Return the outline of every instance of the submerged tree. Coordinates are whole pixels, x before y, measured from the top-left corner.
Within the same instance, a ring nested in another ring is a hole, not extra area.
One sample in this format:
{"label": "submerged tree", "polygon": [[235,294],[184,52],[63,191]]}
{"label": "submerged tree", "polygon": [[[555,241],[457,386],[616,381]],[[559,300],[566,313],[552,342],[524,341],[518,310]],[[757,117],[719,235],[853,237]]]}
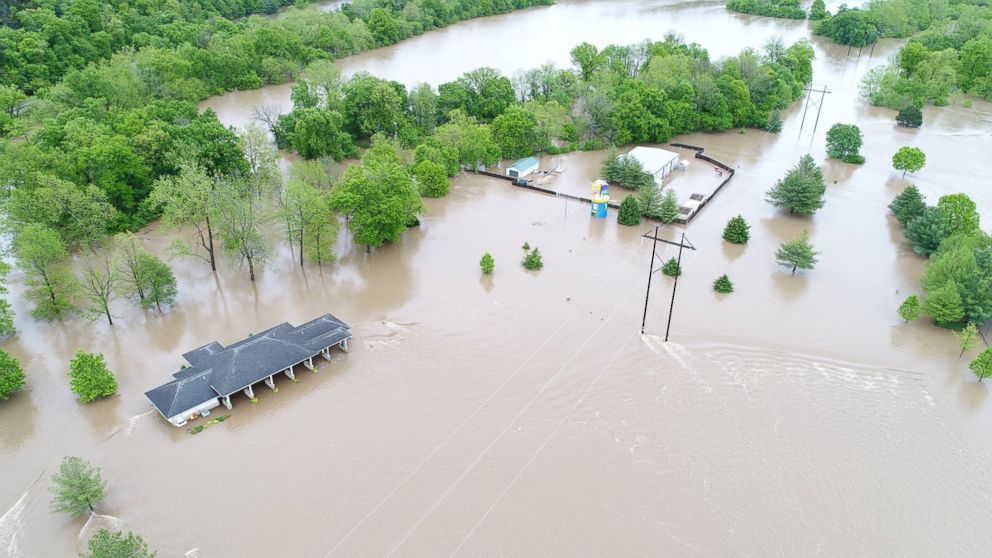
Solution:
{"label": "submerged tree", "polygon": [[955,335],[958,339],[960,351],[959,358],[963,356],[964,352],[974,349],[977,345],[979,334],[977,327],[974,323],[969,322],[960,332],[955,332]]}
{"label": "submerged tree", "polygon": [[51,505],[53,511],[67,513],[73,516],[77,516],[94,511],[94,505],[100,502],[105,496],[106,484],[103,480],[99,469],[92,466],[80,457],[68,456],[63,459],[58,472],[52,475],[53,486],[49,487],[54,496]]}
{"label": "submerged tree", "polygon": [[808,270],[813,269],[818,260],[816,256],[820,254],[814,250],[812,245],[809,240],[808,231],[804,231],[797,239],[783,243],[776,253],[776,259],[779,264],[790,268],[793,276],[798,269]]}
{"label": "submerged tree", "polygon": [[923,305],[923,309],[933,320],[936,324],[942,327],[953,327],[961,322],[964,317],[964,308],[958,287],[953,280],[948,280],[944,286],[934,289],[928,292]]}
{"label": "submerged tree", "polygon": [[25,375],[20,365],[18,360],[8,354],[8,353],[0,349],[0,401],[7,400],[11,394],[20,389],[25,385]]}
{"label": "submerged tree", "polygon": [[924,256],[928,256],[937,250],[944,239],[950,236],[950,229],[945,212],[940,207],[926,207],[921,214],[907,223],[905,234],[906,240],[913,251]]}
{"label": "submerged tree", "polygon": [[675,221],[679,215],[679,204],[675,192],[671,188],[667,188],[660,204],[658,217],[664,224],[669,224]]}
{"label": "submerged tree", "polygon": [[70,363],[69,373],[71,390],[79,396],[81,402],[87,403],[102,397],[110,396],[117,392],[117,381],[107,366],[102,354],[87,353],[79,349]]}
{"label": "submerged tree", "polygon": [[796,167],[789,170],[786,175],[773,186],[766,194],[766,200],[776,207],[789,209],[790,213],[812,214],[823,206],[825,202],[823,198],[826,188],[822,172],[808,153],[802,157]]}
{"label": "submerged tree", "polygon": [[633,195],[627,195],[625,199],[621,202],[617,215],[617,220],[619,224],[627,226],[634,226],[640,224],[641,210],[640,205],[637,200]]}
{"label": "submerged tree", "polygon": [[249,182],[240,179],[228,178],[217,182],[216,202],[213,212],[218,234],[222,242],[223,249],[241,264],[247,264],[250,279],[253,283],[256,278],[256,268],[265,264],[268,260],[269,254],[262,228],[268,221],[268,211],[264,201],[257,198]]}
{"label": "submerged tree", "polygon": [[682,274],[682,270],[680,264],[676,258],[673,257],[668,260],[663,265],[661,270],[664,275],[671,277],[677,277]]}
{"label": "submerged tree", "polygon": [[434,198],[444,197],[448,193],[449,187],[449,182],[444,165],[428,160],[424,160],[413,166],[413,172],[416,178],[418,190],[423,197]]}
{"label": "submerged tree", "polygon": [[89,303],[86,312],[92,318],[106,317],[109,325],[113,325],[113,317],[110,310],[110,305],[117,296],[119,283],[119,274],[117,269],[111,262],[108,255],[91,255],[84,260],[79,282],[83,294]]}
{"label": "submerged tree", "polygon": [[155,558],[156,553],[149,550],[148,546],[141,537],[131,532],[125,533],[121,531],[112,532],[101,528],[88,542],[88,552],[83,554],[83,558]]}
{"label": "submerged tree", "polygon": [[732,283],[727,275],[723,274],[714,281],[713,286],[714,291],[723,294],[727,294],[732,293],[734,289]]}
{"label": "submerged tree", "polygon": [[921,126],[923,122],[923,116],[920,108],[913,106],[909,106],[900,110],[899,111],[896,117],[897,124],[904,127],[917,128]]}
{"label": "submerged tree", "polygon": [[489,274],[493,273],[495,265],[495,261],[492,255],[486,251],[480,260],[480,268],[484,274]]}
{"label": "submerged tree", "polygon": [[15,255],[20,266],[25,271],[27,287],[26,297],[36,303],[32,315],[42,319],[60,318],[76,309],[74,302],[78,286],[72,274],[63,262],[67,254],[65,246],[56,232],[38,224],[30,224],[21,228],[15,235],[13,246]]}
{"label": "submerged tree", "polygon": [[139,274],[144,282],[146,297],[140,301],[143,308],[150,309],[153,305],[161,312],[163,304],[172,304],[178,294],[177,281],[170,267],[156,256],[149,253],[143,253],[138,256],[138,266]]}
{"label": "submerged tree", "polygon": [[524,268],[531,271],[540,270],[543,266],[543,260],[538,248],[534,247],[531,251],[527,253],[521,263]]}
{"label": "submerged tree", "polygon": [[[0,340],[14,335],[16,331],[13,319],[14,313],[10,303],[4,298],[0,298]],[[0,261],[0,295],[4,295],[8,293],[7,286],[7,274],[9,273],[10,267],[6,262]]]}
{"label": "submerged tree", "polygon": [[898,315],[907,323],[917,318],[922,312],[921,304],[917,295],[909,295],[898,308]]}
{"label": "submerged tree", "polygon": [[864,159],[859,153],[860,148],[863,142],[863,137],[859,128],[855,125],[838,123],[832,126],[827,133],[827,152],[829,157],[833,159],[840,159],[850,163],[862,163]]}
{"label": "submerged tree", "polygon": [[193,226],[197,234],[199,246],[206,255],[202,256],[210,263],[212,271],[217,271],[214,242],[214,229],[212,218],[222,197],[216,195],[214,182],[206,172],[195,163],[187,161],[181,164],[179,173],[175,176],[163,177],[156,182],[149,198],[150,205],[162,209],[162,218],[166,225],[173,227]]}
{"label": "submerged tree", "polygon": [[325,262],[331,263],[334,259],[332,247],[338,233],[338,222],[330,204],[329,193],[301,180],[293,179],[287,185],[285,195],[285,205],[284,210],[291,242],[296,242],[299,248],[301,268],[304,264],[304,259],[308,258],[320,265]]}
{"label": "submerged tree", "polygon": [[980,217],[975,203],[967,194],[959,193],[942,196],[938,201],[937,207],[943,211],[948,229],[948,236],[960,234],[965,235],[971,235],[980,231]]}
{"label": "submerged tree", "polygon": [[741,215],[737,215],[729,220],[723,232],[722,238],[727,241],[736,244],[746,244],[749,240],[749,232],[750,226]]}
{"label": "submerged tree", "polygon": [[926,161],[926,157],[923,151],[918,148],[905,146],[899,149],[892,157],[893,167],[897,170],[903,170],[903,178],[907,172],[911,172],[915,173],[924,167]]}
{"label": "submerged tree", "polygon": [[981,383],[987,377],[992,377],[992,349],[984,349],[969,365],[969,367]]}
{"label": "submerged tree", "polygon": [[925,200],[916,186],[910,185],[894,198],[888,207],[900,223],[905,227],[911,221],[922,214],[926,208]]}

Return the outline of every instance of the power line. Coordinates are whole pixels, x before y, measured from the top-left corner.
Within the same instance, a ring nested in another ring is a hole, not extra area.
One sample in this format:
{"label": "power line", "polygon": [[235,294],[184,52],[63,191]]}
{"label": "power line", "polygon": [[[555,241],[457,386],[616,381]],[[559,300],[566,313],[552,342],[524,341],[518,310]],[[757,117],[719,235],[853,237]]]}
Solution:
{"label": "power line", "polygon": [[654,266],[656,259],[656,246],[659,241],[670,245],[679,247],[677,262],[677,267],[678,271],[675,276],[665,336],[665,341],[669,341],[669,336],[679,275],[681,275],[681,258],[683,248],[688,248],[696,251],[696,248],[686,237],[682,232],[680,242],[676,242],[658,237],[660,226],[655,227],[654,235],[644,234],[642,238],[649,238],[653,240],[651,261],[649,267],[649,273],[646,291],[644,309],[642,320],[641,333],[643,336],[645,329],[647,311],[652,277],[655,271]]}
{"label": "power line", "polygon": [[812,100],[812,103],[817,110],[817,114],[813,130],[814,135],[819,120],[826,94],[831,93],[825,85],[822,89],[813,89],[811,84],[805,90],[807,93],[807,101],[805,105],[800,128],[800,137],[805,121],[806,115],[814,93],[821,93],[821,96],[819,100]]}

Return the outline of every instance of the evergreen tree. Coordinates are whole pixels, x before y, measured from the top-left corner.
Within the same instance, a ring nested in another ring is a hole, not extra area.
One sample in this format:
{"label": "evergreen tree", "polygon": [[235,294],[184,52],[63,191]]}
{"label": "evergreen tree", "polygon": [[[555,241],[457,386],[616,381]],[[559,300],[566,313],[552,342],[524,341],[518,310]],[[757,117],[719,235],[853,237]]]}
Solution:
{"label": "evergreen tree", "polygon": [[713,286],[714,290],[719,293],[726,294],[733,292],[733,285],[729,278],[726,274],[723,274],[714,281]]}
{"label": "evergreen tree", "polygon": [[621,203],[618,211],[617,220],[619,224],[627,226],[634,226],[640,223],[641,210],[640,205],[637,200],[633,195],[628,195]]}
{"label": "evergreen tree", "polygon": [[536,247],[529,251],[521,262],[524,268],[531,271],[540,270],[543,266],[543,260],[538,248]]}
{"label": "evergreen tree", "polygon": [[642,215],[649,218],[660,218],[662,202],[658,186],[652,181],[639,186],[638,202]]}
{"label": "evergreen tree", "polygon": [[87,403],[99,398],[115,394],[117,390],[117,381],[106,365],[103,354],[83,353],[80,349],[70,363],[69,375],[71,379],[70,384],[71,390],[79,396],[81,402]]}
{"label": "evergreen tree", "polygon": [[766,200],[775,206],[789,209],[791,213],[812,214],[826,203],[823,198],[826,188],[821,169],[816,165],[811,156],[807,154],[802,157],[796,167],[792,169],[768,191]]}
{"label": "evergreen tree", "polygon": [[790,268],[793,276],[797,269],[813,269],[818,260],[816,256],[819,252],[814,251],[812,244],[809,242],[808,231],[804,231],[797,239],[783,243],[776,253],[776,259],[779,264]]}
{"label": "evergreen tree", "polygon": [[992,349],[985,349],[971,362],[969,366],[980,382],[984,379],[992,376]]}
{"label": "evergreen tree", "polygon": [[960,350],[959,359],[963,356],[964,352],[974,349],[977,345],[979,334],[977,327],[974,323],[969,322],[960,332],[955,332],[955,336],[958,338]]}
{"label": "evergreen tree", "polygon": [[914,252],[922,255],[928,256],[937,250],[943,240],[950,235],[948,220],[944,211],[938,207],[926,207],[920,215],[908,222],[905,233],[907,242]]}
{"label": "evergreen tree", "polygon": [[4,351],[0,350],[0,401],[7,400],[11,394],[20,389],[25,385],[25,375],[20,366],[19,361]]}
{"label": "evergreen tree", "polygon": [[924,312],[928,314],[936,324],[942,327],[951,327],[960,323],[964,317],[964,311],[963,304],[958,287],[953,280],[948,280],[944,286],[933,290],[928,293],[923,305]]}
{"label": "evergreen tree", "polygon": [[903,302],[898,309],[898,313],[904,320],[906,324],[917,318],[922,312],[921,304],[917,295],[909,295]]}
{"label": "evergreen tree", "polygon": [[484,274],[491,274],[494,270],[495,262],[493,256],[489,252],[485,252],[480,261],[480,265],[481,269]]}
{"label": "evergreen tree", "polygon": [[916,186],[910,185],[894,198],[888,207],[892,212],[900,223],[905,226],[911,221],[922,214],[926,207],[925,200]]}
{"label": "evergreen tree", "polygon": [[809,20],[821,20],[829,16],[829,13],[826,9],[824,0],[814,0],[810,6],[809,15]]}
{"label": "evergreen tree", "polygon": [[676,258],[672,257],[663,265],[662,269],[662,273],[670,277],[677,277],[682,274],[682,270],[680,265]]}
{"label": "evergreen tree", "polygon": [[659,218],[663,223],[668,224],[674,222],[679,215],[679,203],[675,191],[668,187],[663,195],[659,210]]}
{"label": "evergreen tree", "polygon": [[749,240],[749,232],[750,226],[741,215],[737,215],[729,220],[723,232],[723,239],[734,244],[746,244]]}
{"label": "evergreen tree", "polygon": [[53,495],[51,506],[53,511],[67,513],[73,516],[78,516],[90,511],[94,511],[94,505],[100,502],[105,494],[106,484],[103,480],[99,469],[93,467],[80,457],[68,456],[62,460],[59,471],[52,475],[53,486],[49,488]]}
{"label": "evergreen tree", "polygon": [[900,110],[896,117],[897,124],[904,127],[917,128],[921,126],[923,122],[923,118],[922,111],[918,108],[914,106],[910,106]]}

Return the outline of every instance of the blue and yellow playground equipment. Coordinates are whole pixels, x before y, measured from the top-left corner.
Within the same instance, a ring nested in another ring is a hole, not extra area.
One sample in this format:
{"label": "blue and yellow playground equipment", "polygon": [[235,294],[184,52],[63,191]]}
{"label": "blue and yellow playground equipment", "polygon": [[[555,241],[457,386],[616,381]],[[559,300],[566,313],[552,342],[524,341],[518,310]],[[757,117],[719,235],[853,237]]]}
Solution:
{"label": "blue and yellow playground equipment", "polygon": [[607,218],[609,196],[609,187],[608,183],[600,179],[598,179],[592,183],[591,212],[596,218]]}

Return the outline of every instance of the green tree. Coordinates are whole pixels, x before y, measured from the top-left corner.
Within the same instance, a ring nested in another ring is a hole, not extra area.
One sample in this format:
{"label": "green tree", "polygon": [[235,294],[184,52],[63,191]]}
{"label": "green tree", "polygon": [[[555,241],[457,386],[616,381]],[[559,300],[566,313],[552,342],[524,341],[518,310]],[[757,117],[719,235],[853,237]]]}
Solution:
{"label": "green tree", "polygon": [[641,185],[638,192],[638,203],[643,216],[650,218],[661,218],[661,213],[662,199],[660,190],[656,183],[652,180]]}
{"label": "green tree", "polygon": [[923,122],[923,116],[920,108],[913,106],[908,106],[898,111],[896,118],[897,124],[904,127],[917,128],[921,126]]}
{"label": "green tree", "polygon": [[0,401],[7,400],[11,394],[20,389],[25,385],[25,374],[21,368],[18,360],[10,356],[7,352],[0,350]]}
{"label": "green tree", "polygon": [[90,353],[79,350],[70,363],[69,373],[71,390],[79,396],[81,402],[88,403],[102,397],[113,395],[117,392],[117,381],[106,365],[103,355]]}
{"label": "green tree", "polygon": [[617,220],[619,224],[627,226],[634,226],[640,223],[641,210],[637,199],[632,195],[628,195],[620,204],[617,216]]}
{"label": "green tree", "polygon": [[342,179],[332,190],[330,199],[331,207],[348,218],[348,225],[356,243],[366,245],[367,253],[387,242],[398,242],[401,235],[416,218],[417,214],[422,211],[423,205],[410,174],[400,162],[394,147],[382,146],[384,151],[378,159],[367,153],[363,165],[350,167]]}
{"label": "green tree", "polygon": [[663,264],[661,270],[664,275],[671,277],[677,277],[682,274],[682,270],[680,265],[676,258],[672,257]]}
{"label": "green tree", "polygon": [[478,123],[474,117],[468,116],[462,110],[456,110],[449,113],[449,122],[437,128],[435,135],[442,149],[446,147],[457,153],[458,161],[461,165],[475,172],[481,167],[495,164],[499,159],[500,149],[498,144],[492,139],[491,127]]}
{"label": "green tree", "polygon": [[390,12],[382,8],[373,8],[368,17],[368,26],[374,37],[378,46],[384,46],[391,45],[399,41],[401,37],[400,28],[394,20]]}
{"label": "green tree", "polygon": [[679,204],[675,192],[671,188],[667,188],[662,198],[659,210],[659,218],[663,223],[668,224],[674,222],[679,215]]}
{"label": "green tree", "polygon": [[976,205],[970,197],[963,193],[942,196],[938,201],[937,207],[943,211],[948,228],[948,236],[957,234],[970,235],[980,231],[980,219]]}
{"label": "green tree", "polygon": [[980,382],[989,377],[992,377],[992,349],[984,349],[969,365],[969,367],[976,376]]}
{"label": "green tree", "polygon": [[339,223],[331,208],[329,191],[319,189],[307,181],[295,177],[289,181],[285,190],[283,210],[290,242],[297,244],[300,255],[300,266],[304,266],[305,257],[317,262],[319,266],[326,262],[334,262],[334,255],[331,249],[337,237]]}
{"label": "green tree", "polygon": [[406,92],[397,92],[398,85],[363,72],[354,75],[343,87],[345,127],[356,137],[369,137],[378,132],[391,136],[397,134],[404,120],[404,113]]}
{"label": "green tree", "polygon": [[903,178],[907,172],[916,172],[924,167],[926,159],[925,155],[919,148],[903,146],[893,156],[892,160],[893,166],[896,170],[903,170]]}
{"label": "green tree", "polygon": [[484,274],[490,274],[494,271],[495,263],[493,256],[489,252],[485,252],[480,261],[480,268]]}
{"label": "green tree", "polygon": [[955,335],[958,339],[960,351],[959,358],[963,356],[964,352],[974,349],[977,345],[979,334],[978,330],[974,323],[969,323],[959,332],[955,332]]}
{"label": "green tree", "polygon": [[543,268],[543,260],[538,248],[535,247],[527,253],[521,263],[524,268],[531,271],[539,270]]}
{"label": "green tree", "polygon": [[910,185],[903,190],[900,194],[895,197],[888,207],[900,223],[905,227],[911,221],[922,214],[926,208],[925,199],[916,186]]}
{"label": "green tree", "polygon": [[656,185],[653,176],[644,170],[640,162],[627,154],[619,155],[615,148],[611,147],[601,167],[600,173],[603,179],[613,185],[639,190],[645,187]]}
{"label": "green tree", "polygon": [[508,159],[516,159],[528,156],[534,152],[536,141],[536,129],[537,123],[534,116],[519,106],[510,106],[504,113],[496,117],[492,122],[492,134],[495,141],[500,147],[502,157]]}
{"label": "green tree", "polygon": [[447,195],[449,187],[449,183],[445,168],[442,165],[429,160],[423,160],[415,165],[413,170],[417,183],[417,189],[423,197],[436,198],[443,197]]}
{"label": "green tree", "polygon": [[13,249],[19,265],[25,271],[27,287],[26,297],[36,303],[32,315],[42,319],[60,318],[76,309],[74,302],[78,286],[70,271],[63,263],[67,253],[58,233],[39,224],[30,224],[21,228],[14,237]]}
{"label": "green tree", "polygon": [[825,4],[823,0],[814,0],[810,6],[809,15],[809,20],[820,20],[824,19],[829,16],[829,12],[826,9]]}
{"label": "green tree", "polygon": [[797,269],[813,269],[818,260],[816,256],[819,254],[813,247],[809,240],[808,231],[804,231],[797,239],[783,243],[776,253],[776,261],[781,265],[791,268],[791,273],[794,275]]}
{"label": "green tree", "polygon": [[952,234],[946,213],[939,207],[933,207],[927,206],[922,213],[908,222],[905,232],[907,242],[913,251],[924,256],[928,256],[937,250],[943,240]]}
{"label": "green tree", "polygon": [[791,213],[812,214],[826,203],[823,198],[826,188],[821,169],[814,162],[811,156],[807,154],[802,157],[796,167],[789,170],[785,176],[777,182],[766,194],[766,200],[774,206],[789,209]]}
{"label": "green tree", "polygon": [[930,316],[936,324],[942,327],[952,327],[960,323],[964,317],[964,310],[962,300],[957,286],[954,281],[950,280],[943,286],[928,292],[923,305],[924,312]]}
{"label": "green tree", "polygon": [[85,312],[92,318],[106,317],[109,325],[113,325],[113,317],[110,310],[111,303],[117,298],[120,281],[120,276],[116,267],[112,265],[108,255],[91,255],[84,260],[79,281],[83,295],[89,303]]}
{"label": "green tree", "polygon": [[148,546],[141,537],[131,532],[125,534],[121,531],[112,532],[101,528],[88,542],[88,551],[82,558],[155,558],[156,553],[149,550]]}
{"label": "green tree", "polygon": [[216,257],[214,243],[214,226],[211,220],[215,214],[219,199],[215,191],[215,183],[199,165],[188,161],[180,164],[180,171],[176,176],[160,178],[154,185],[149,200],[151,205],[161,210],[163,222],[170,228],[191,227],[196,231],[196,241],[188,252],[199,255],[197,249],[202,249],[204,259],[210,263],[211,270],[216,272]]}
{"label": "green tree", "polygon": [[106,484],[102,477],[99,469],[94,467],[80,457],[66,456],[61,463],[59,471],[52,475],[52,485],[49,490],[54,494],[51,506],[53,511],[67,513],[75,517],[94,510],[94,505],[100,502],[105,496]]}
{"label": "green tree", "polygon": [[177,281],[169,265],[162,261],[155,255],[146,252],[138,255],[137,269],[139,275],[144,283],[145,298],[141,300],[142,307],[149,310],[153,305],[161,312],[163,304],[172,304],[178,294]]}
{"label": "green tree", "polygon": [[859,156],[859,151],[863,142],[862,134],[859,128],[855,125],[838,123],[832,126],[827,133],[827,152],[829,157],[835,159],[841,159],[852,163]]}
{"label": "green tree", "polygon": [[256,268],[264,265],[268,260],[270,255],[265,232],[270,221],[267,203],[257,197],[249,181],[236,178],[228,178],[217,181],[215,194],[216,200],[212,214],[223,249],[241,265],[247,264],[250,281],[254,282],[256,278]]}
{"label": "green tree", "polygon": [[741,215],[737,215],[729,220],[723,232],[722,239],[735,244],[746,244],[749,240],[749,234],[750,226]]}
{"label": "green tree", "polygon": [[579,70],[580,76],[583,81],[589,81],[595,71],[602,63],[602,57],[595,46],[587,42],[583,42],[572,49],[570,53],[572,62]]}
{"label": "green tree", "polygon": [[[14,335],[16,331],[13,319],[14,313],[10,303],[4,298],[0,298],[0,340]],[[9,273],[10,267],[7,263],[0,261],[0,295],[7,294],[7,274]]]}
{"label": "green tree", "polygon": [[724,294],[732,293],[734,289],[732,283],[727,275],[723,274],[714,281],[713,286],[714,291],[719,293]]}
{"label": "green tree", "polygon": [[898,315],[907,323],[917,318],[922,312],[921,304],[917,295],[909,295],[898,308]]}
{"label": "green tree", "polygon": [[290,138],[293,149],[306,159],[312,159],[324,157],[330,157],[337,161],[356,155],[357,151],[351,137],[343,128],[344,119],[339,112],[315,108],[305,108],[293,110],[293,128]]}
{"label": "green tree", "polygon": [[32,223],[40,224],[58,232],[63,242],[70,247],[91,245],[101,239],[116,216],[116,210],[107,202],[104,192],[91,184],[81,186],[49,175],[43,175],[38,178],[38,186],[31,188],[18,188],[10,192],[10,198],[7,206],[9,223],[15,228]]}

